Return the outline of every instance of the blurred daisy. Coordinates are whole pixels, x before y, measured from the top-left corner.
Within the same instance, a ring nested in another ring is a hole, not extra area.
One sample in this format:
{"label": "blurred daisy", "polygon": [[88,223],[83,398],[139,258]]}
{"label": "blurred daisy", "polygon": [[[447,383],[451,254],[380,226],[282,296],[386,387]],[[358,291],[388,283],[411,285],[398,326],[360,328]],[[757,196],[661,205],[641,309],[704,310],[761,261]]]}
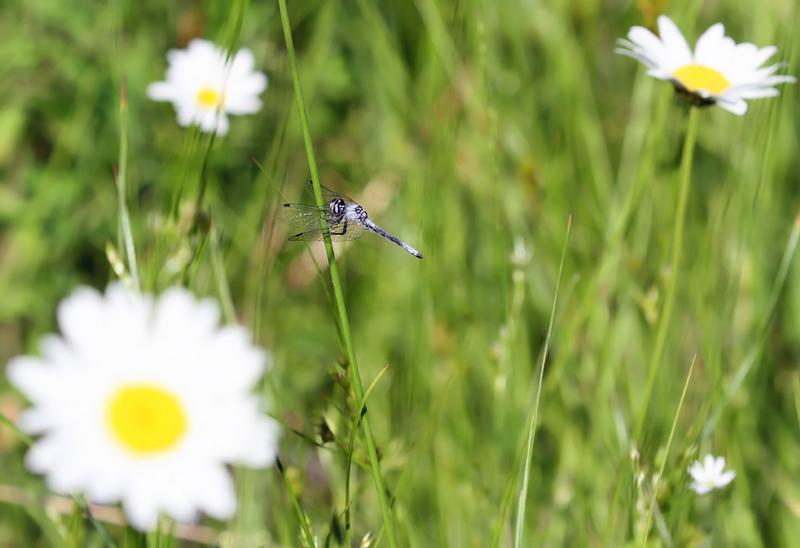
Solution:
{"label": "blurred daisy", "polygon": [[735,471],[724,471],[725,465],[725,461],[724,457],[714,457],[710,454],[705,456],[702,462],[696,461],[691,465],[688,471],[693,480],[689,487],[700,495],[705,494],[715,489],[719,489],[728,485],[735,477]]}
{"label": "blurred daisy", "polygon": [[673,82],[679,92],[686,95],[698,106],[717,104],[734,114],[743,115],[747,109],[746,100],[778,95],[778,91],[774,86],[778,84],[796,82],[794,77],[775,74],[782,65],[776,64],[765,67],[761,66],[778,51],[773,45],[761,49],[750,43],[736,44],[730,37],[726,38],[723,23],[713,24],[698,40],[693,53],[682,34],[672,20],[665,16],[659,16],[658,21],[659,37],[643,27],[635,26],[628,32],[628,40],[622,39],[616,52],[632,57],[648,67],[648,74],[656,78]]}
{"label": "blurred daisy", "polygon": [[266,353],[251,345],[248,331],[238,326],[220,327],[218,306],[211,300],[196,300],[187,289],[172,288],[156,299],[131,293],[120,284],[112,284],[104,295],[83,287],[60,304],[57,317],[63,335],[44,338],[41,358],[17,357],[8,365],[8,379],[34,403],[20,418],[20,428],[31,434],[41,434],[26,456],[28,469],[44,475],[51,490],[66,494],[84,493],[91,502],[106,504],[121,501],[130,524],[143,531],[154,528],[160,511],[181,522],[194,520],[201,511],[221,520],[229,518],[235,513],[236,499],[228,463],[262,467],[274,462],[278,427],[260,412],[257,398],[250,392],[264,371]]}
{"label": "blurred daisy", "polygon": [[226,52],[208,41],[195,39],[183,50],[170,50],[167,55],[168,65],[165,81],[150,84],[146,92],[150,98],[157,101],[170,101],[176,109],[178,122],[181,126],[198,125],[202,131],[225,135],[229,127],[228,114],[238,115],[256,113],[261,107],[259,96],[267,86],[267,78],[263,73],[254,71],[254,55],[249,49],[241,49],[231,58],[227,58]]}

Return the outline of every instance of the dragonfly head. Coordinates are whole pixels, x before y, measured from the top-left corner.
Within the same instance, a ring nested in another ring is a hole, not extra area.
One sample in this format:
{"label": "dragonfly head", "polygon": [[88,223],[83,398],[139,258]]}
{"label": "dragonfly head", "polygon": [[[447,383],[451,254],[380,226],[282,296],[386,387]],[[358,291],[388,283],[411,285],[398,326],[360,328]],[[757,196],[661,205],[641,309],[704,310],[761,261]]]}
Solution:
{"label": "dragonfly head", "polygon": [[345,214],[346,209],[346,205],[345,201],[341,198],[336,198],[329,203],[329,208],[332,214],[336,216],[341,216]]}

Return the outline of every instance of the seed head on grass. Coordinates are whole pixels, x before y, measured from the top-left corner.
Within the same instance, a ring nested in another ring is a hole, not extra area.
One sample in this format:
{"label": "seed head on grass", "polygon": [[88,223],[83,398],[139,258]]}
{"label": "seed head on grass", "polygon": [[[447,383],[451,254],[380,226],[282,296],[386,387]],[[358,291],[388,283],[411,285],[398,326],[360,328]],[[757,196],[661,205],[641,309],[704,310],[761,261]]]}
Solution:
{"label": "seed head on grass", "polygon": [[104,294],[82,287],[58,306],[58,321],[62,334],[44,339],[42,358],[24,356],[13,359],[8,368],[9,380],[34,403],[21,417],[20,426],[27,433],[41,436],[27,453],[27,466],[32,472],[44,474],[50,489],[62,494],[84,494],[91,502],[105,504],[121,501],[130,524],[143,531],[154,528],[160,511],[181,522],[194,520],[200,511],[222,520],[233,516],[237,500],[228,464],[262,467],[274,462],[278,427],[259,411],[258,399],[250,393],[265,369],[265,352],[251,345],[248,331],[238,326],[219,327],[219,307],[211,300],[197,300],[186,289],[172,288],[156,299],[131,292],[121,284],[112,284]]}
{"label": "seed head on grass", "polygon": [[724,471],[726,462],[724,457],[715,457],[709,454],[701,461],[696,461],[689,467],[688,471],[693,480],[689,487],[701,496],[715,489],[721,489],[728,485],[735,477],[735,472],[731,470]]}
{"label": "seed head on grass", "polygon": [[699,37],[693,53],[685,38],[672,20],[666,16],[660,16],[658,20],[659,36],[640,26],[630,28],[627,39],[619,40],[620,46],[616,51],[640,61],[648,68],[648,74],[658,79],[671,81],[679,92],[697,106],[707,106],[715,104],[737,115],[743,115],[747,109],[747,100],[779,95],[775,85],[796,82],[793,76],[774,74],[782,67],[781,63],[765,67],[761,66],[777,52],[775,45],[760,48],[751,43],[737,43],[725,34],[723,23],[715,23]]}
{"label": "seed head on grass", "polygon": [[198,125],[203,132],[225,135],[229,128],[228,114],[240,115],[257,113],[261,107],[260,94],[267,88],[267,76],[254,70],[255,64],[254,55],[249,49],[243,48],[231,56],[209,41],[195,39],[184,50],[170,50],[167,55],[168,65],[165,81],[151,83],[147,90],[148,95],[152,100],[172,102],[176,110],[178,123],[182,126]]}

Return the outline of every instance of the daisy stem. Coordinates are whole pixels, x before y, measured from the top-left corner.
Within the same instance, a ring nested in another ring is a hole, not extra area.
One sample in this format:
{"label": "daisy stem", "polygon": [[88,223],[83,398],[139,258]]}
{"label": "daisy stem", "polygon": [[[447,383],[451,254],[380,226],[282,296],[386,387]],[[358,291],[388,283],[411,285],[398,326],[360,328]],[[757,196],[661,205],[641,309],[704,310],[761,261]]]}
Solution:
{"label": "daisy stem", "polygon": [[[294,46],[285,0],[279,0],[279,7],[295,94],[296,101],[312,182],[315,200],[319,207],[324,207],[318,172],[298,71]],[[327,232],[323,232],[324,241],[342,341],[346,352],[355,399],[359,403],[364,401],[364,392],[360,373],[351,337],[347,311],[344,301],[342,287],[335,255],[331,240]],[[356,412],[363,413],[362,424],[373,478],[389,544],[393,548],[397,546],[395,527],[387,495],[387,491],[382,478],[376,444],[373,435],[366,406]]]}
{"label": "daisy stem", "polygon": [[669,277],[667,284],[663,308],[660,315],[655,344],[650,360],[644,396],[634,432],[634,439],[636,443],[641,443],[641,436],[657,374],[661,364],[662,356],[670,324],[680,270],[682,256],[684,229],[688,200],[690,178],[695,145],[699,113],[699,108],[691,107],[689,115],[686,135],[683,146],[680,170],[680,185],[672,241],[672,250]]}
{"label": "daisy stem", "polygon": [[123,79],[120,89],[119,111],[120,117],[120,143],[118,163],[118,171],[116,179],[120,228],[125,246],[125,253],[128,263],[128,267],[134,287],[139,290],[140,286],[136,254],[129,214],[126,201],[127,187],[128,128],[127,99],[127,86]]}
{"label": "daisy stem", "polygon": [[529,474],[535,438],[544,372],[557,306],[564,263],[572,226],[572,215],[570,214],[567,225],[566,233],[563,245],[547,332],[544,344],[541,364],[539,370],[537,389],[534,404],[529,422],[526,451],[523,469],[523,477],[518,499],[514,539],[514,547],[519,548],[524,545],[522,541],[525,519],[525,512],[529,481]]}

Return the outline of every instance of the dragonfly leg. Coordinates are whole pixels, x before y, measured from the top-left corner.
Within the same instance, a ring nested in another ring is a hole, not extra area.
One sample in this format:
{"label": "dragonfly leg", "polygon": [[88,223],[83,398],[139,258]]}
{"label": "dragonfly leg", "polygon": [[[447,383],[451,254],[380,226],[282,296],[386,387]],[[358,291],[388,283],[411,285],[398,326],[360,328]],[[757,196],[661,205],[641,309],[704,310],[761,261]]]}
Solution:
{"label": "dragonfly leg", "polygon": [[348,224],[348,220],[344,219],[342,223],[341,231],[340,232],[336,232],[330,231],[330,235],[343,235],[347,232]]}

